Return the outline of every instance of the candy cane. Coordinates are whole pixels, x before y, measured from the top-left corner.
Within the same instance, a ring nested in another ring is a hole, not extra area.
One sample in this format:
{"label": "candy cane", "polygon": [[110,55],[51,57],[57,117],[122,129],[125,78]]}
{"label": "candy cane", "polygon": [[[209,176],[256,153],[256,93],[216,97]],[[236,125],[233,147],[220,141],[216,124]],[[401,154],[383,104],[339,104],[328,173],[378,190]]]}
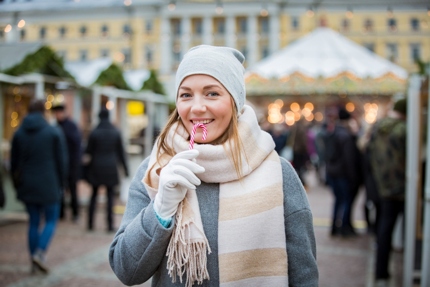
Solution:
{"label": "candy cane", "polygon": [[194,144],[194,140],[196,131],[198,127],[202,128],[202,139],[203,141],[206,140],[207,134],[207,130],[205,125],[200,123],[194,125],[191,133],[190,138],[189,148],[190,150],[193,149]]}

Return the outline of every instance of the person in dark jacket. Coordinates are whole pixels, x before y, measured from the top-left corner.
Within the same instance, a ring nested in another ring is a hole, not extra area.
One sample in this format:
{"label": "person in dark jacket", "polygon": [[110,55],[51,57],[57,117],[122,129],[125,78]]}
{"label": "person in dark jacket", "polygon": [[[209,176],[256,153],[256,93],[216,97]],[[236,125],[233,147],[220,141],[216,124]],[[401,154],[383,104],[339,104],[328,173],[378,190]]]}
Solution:
{"label": "person in dark jacket", "polygon": [[361,172],[358,160],[358,149],[355,140],[348,127],[347,121],[351,116],[345,109],[339,109],[338,117],[338,121],[332,130],[327,130],[324,138],[326,162],[326,174],[327,182],[333,191],[335,199],[333,209],[331,235],[334,236],[338,235],[347,236],[356,234],[352,228],[350,219],[353,199],[353,190],[359,185]]}
{"label": "person in dark jacket", "polygon": [[60,129],[54,127],[48,124],[44,117],[45,106],[43,101],[35,100],[30,103],[27,115],[13,137],[11,151],[11,172],[18,199],[24,203],[29,217],[28,243],[32,264],[32,272],[41,271],[47,274],[48,268],[45,262],[45,256],[55,231],[59,213],[62,194],[67,172],[67,153],[65,140]]}
{"label": "person in dark jacket", "polygon": [[[69,159],[69,163],[67,181],[65,188],[65,192],[69,192],[70,196],[70,206],[72,210],[72,220],[76,223],[79,218],[79,203],[77,189],[77,182],[79,178],[81,165],[81,134],[79,128],[72,120],[67,117],[64,104],[59,104],[52,107],[58,124],[64,133],[66,140]],[[60,213],[60,218],[65,218],[66,208],[64,193],[63,195]]]}
{"label": "person in dark jacket", "polygon": [[89,156],[90,160],[87,171],[87,179],[92,186],[92,194],[88,212],[88,229],[92,230],[94,226],[94,215],[96,208],[98,190],[101,185],[106,186],[107,198],[107,219],[108,231],[114,231],[113,214],[114,187],[119,184],[119,176],[117,164],[120,163],[123,168],[125,176],[128,176],[128,169],[124,150],[122,142],[122,138],[120,133],[109,120],[109,111],[103,108],[99,114],[100,124],[90,133],[85,154]]}

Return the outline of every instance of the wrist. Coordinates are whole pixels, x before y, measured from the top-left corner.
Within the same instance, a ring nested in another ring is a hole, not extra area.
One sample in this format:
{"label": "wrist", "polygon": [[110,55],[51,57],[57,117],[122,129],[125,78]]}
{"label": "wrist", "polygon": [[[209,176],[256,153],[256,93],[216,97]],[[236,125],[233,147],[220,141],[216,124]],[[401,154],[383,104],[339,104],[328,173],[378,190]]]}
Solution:
{"label": "wrist", "polygon": [[159,222],[163,227],[168,228],[170,227],[172,221],[172,217],[168,218],[164,218],[162,217],[154,210],[156,216]]}

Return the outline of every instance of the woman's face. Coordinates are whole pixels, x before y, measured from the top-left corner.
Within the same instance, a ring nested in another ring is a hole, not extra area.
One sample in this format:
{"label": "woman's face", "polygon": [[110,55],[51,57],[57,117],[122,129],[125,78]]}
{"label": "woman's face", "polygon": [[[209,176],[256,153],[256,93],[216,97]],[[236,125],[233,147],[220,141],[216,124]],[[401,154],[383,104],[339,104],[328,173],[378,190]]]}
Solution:
{"label": "woman's face", "polygon": [[177,109],[182,122],[190,135],[195,124],[200,123],[205,125],[207,130],[207,138],[204,142],[202,139],[202,129],[197,127],[195,138],[195,142],[200,143],[212,143],[224,134],[228,127],[232,118],[233,110],[233,104],[232,99],[228,91],[224,88],[222,84],[211,76],[198,74],[186,77],[180,85],[178,90]]}

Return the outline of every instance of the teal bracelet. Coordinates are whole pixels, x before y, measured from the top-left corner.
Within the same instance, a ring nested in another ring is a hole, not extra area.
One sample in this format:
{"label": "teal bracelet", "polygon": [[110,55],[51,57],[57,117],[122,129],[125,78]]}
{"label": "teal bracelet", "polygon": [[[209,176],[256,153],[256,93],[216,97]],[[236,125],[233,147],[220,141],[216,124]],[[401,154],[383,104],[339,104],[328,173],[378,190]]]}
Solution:
{"label": "teal bracelet", "polygon": [[158,213],[154,211],[158,220],[163,227],[168,228],[170,225],[172,221],[172,218],[165,219],[159,216]]}

